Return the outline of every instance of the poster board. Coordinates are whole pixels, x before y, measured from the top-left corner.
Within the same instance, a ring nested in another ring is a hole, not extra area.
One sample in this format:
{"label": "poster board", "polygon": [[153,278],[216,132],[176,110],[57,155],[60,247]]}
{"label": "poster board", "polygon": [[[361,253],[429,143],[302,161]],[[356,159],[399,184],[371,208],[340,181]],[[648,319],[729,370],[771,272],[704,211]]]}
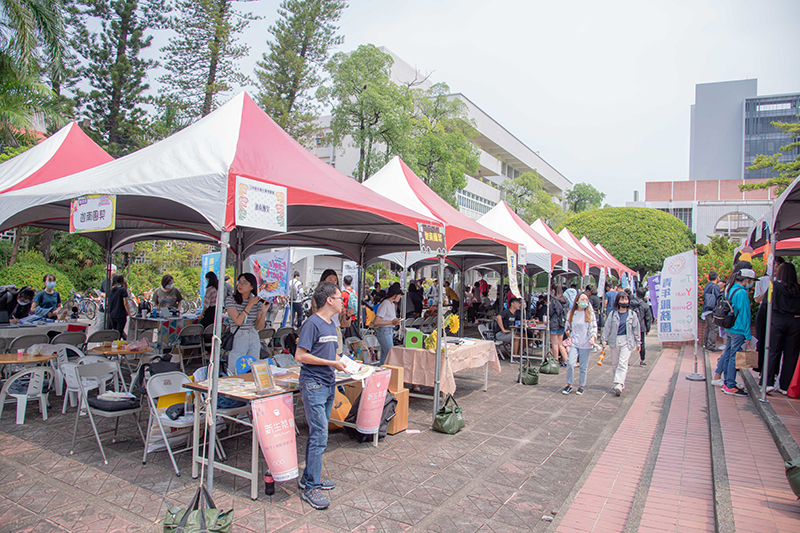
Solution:
{"label": "poster board", "polygon": [[70,208],[69,233],[83,233],[103,231],[110,231],[115,229],[116,207],[116,196],[112,195],[97,194],[95,195],[86,195],[71,200]]}
{"label": "poster board", "polygon": [[287,232],[287,188],[263,182],[237,175],[235,187],[235,225],[280,232]]}
{"label": "poster board", "polygon": [[658,337],[660,342],[681,342],[697,339],[697,262],[694,249],[683,253],[671,256],[665,259],[661,273],[660,286],[658,297]]}
{"label": "poster board", "polygon": [[265,300],[279,296],[288,296],[289,292],[290,250],[287,249],[275,252],[269,252],[254,254],[249,257],[250,272],[255,276],[258,283],[258,295]]}

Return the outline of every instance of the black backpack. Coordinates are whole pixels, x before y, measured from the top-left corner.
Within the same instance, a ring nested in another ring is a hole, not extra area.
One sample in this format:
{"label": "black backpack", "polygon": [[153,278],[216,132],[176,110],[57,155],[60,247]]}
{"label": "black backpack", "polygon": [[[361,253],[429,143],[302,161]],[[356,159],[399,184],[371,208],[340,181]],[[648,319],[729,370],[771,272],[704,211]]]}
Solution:
{"label": "black backpack", "polygon": [[[384,402],[382,417],[378,433],[380,439],[385,437],[388,433],[388,427],[391,420],[395,415],[395,409],[398,402],[391,392],[387,391]],[[364,434],[351,427],[345,427],[345,430],[350,437],[360,442],[367,442],[373,440],[373,435]],[[353,403],[345,421],[355,424],[357,419],[357,415],[361,396],[359,395]]]}
{"label": "black backpack", "polygon": [[[731,299],[733,295],[733,288],[731,291],[730,297],[723,293],[718,296],[716,302],[713,312],[713,323],[716,325],[729,330],[735,323],[736,318]],[[739,289],[744,290],[740,288],[736,287]]]}

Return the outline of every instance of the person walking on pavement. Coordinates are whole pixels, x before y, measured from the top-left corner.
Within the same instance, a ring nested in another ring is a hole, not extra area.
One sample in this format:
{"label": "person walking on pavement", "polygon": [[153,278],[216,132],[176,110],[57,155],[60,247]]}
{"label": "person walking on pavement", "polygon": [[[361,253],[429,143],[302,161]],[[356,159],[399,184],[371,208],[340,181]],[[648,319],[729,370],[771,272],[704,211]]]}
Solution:
{"label": "person walking on pavement", "polygon": [[[796,269],[792,263],[783,263],[778,269],[776,281],[773,286],[773,311],[771,331],[768,384],[766,391],[770,393],[777,388],[781,393],[786,394],[792,381],[800,351],[800,285],[798,285]],[[779,371],[781,376],[776,383]]]}
{"label": "person walking on pavement", "polygon": [[563,295],[566,300],[567,305],[567,309],[570,310],[573,308],[575,300],[578,294],[577,287],[576,283],[572,283],[569,288],[564,291]]}
{"label": "person walking on pavement", "polygon": [[552,355],[558,359],[562,368],[567,366],[566,360],[568,355],[563,343],[563,339],[565,332],[566,315],[568,310],[566,306],[566,300],[562,293],[562,289],[560,285],[556,285],[550,290],[552,291],[548,312],[548,324],[551,343],[551,349]]}
{"label": "person walking on pavement", "polygon": [[631,296],[631,310],[635,311],[640,321],[640,331],[641,339],[639,355],[640,357],[640,366],[646,366],[646,359],[645,336],[649,333],[652,322],[652,317],[649,305],[645,302],[644,298],[647,290],[641,287],[636,290],[635,296]]}
{"label": "person walking on pavement", "polygon": [[332,318],[342,313],[342,297],[338,285],[324,280],[316,286],[313,296],[317,311],[306,320],[300,331],[295,358],[302,366],[299,378],[299,386],[309,432],[305,455],[306,464],[298,485],[303,492],[302,499],[318,510],[326,509],[330,505],[330,501],[322,495],[322,490],[334,490],[336,483],[322,477],[322,456],[327,447],[328,430],[335,393],[335,370],[344,371],[346,367],[337,354],[337,327]]}
{"label": "person walking on pavement", "polygon": [[615,297],[613,310],[607,319],[602,335],[602,344],[603,348],[609,347],[614,375],[612,389],[616,396],[620,396],[625,384],[629,358],[632,352],[640,349],[641,339],[640,323],[637,314],[630,310],[630,299],[626,292],[621,292]]}
{"label": "person walking on pavement", "polygon": [[304,296],[303,291],[302,284],[300,280],[300,273],[296,270],[290,283],[290,295],[292,299],[292,317],[291,322],[294,327],[300,328],[303,322],[304,314],[302,301]]}
{"label": "person walking on pavement", "polygon": [[575,364],[578,362],[580,367],[580,380],[576,394],[582,395],[586,386],[589,357],[592,348],[595,344],[597,335],[597,324],[594,311],[589,301],[589,297],[586,292],[582,292],[577,298],[566,320],[566,330],[571,332],[570,337],[572,341],[568,357],[566,376],[566,385],[561,393],[568,396],[573,390]]}
{"label": "person walking on pavement", "polygon": [[732,395],[747,396],[746,390],[738,386],[736,380],[737,376],[735,362],[735,353],[751,342],[751,320],[750,301],[748,290],[754,286],[755,272],[749,268],[744,268],[735,272],[732,276],[733,283],[726,289],[726,295],[732,306],[735,319],[733,327],[725,329],[728,339],[726,346],[718,365],[717,374],[723,373],[725,379],[721,389],[725,394]]}
{"label": "person walking on pavement", "polygon": [[714,352],[722,351],[716,347],[718,327],[713,320],[713,311],[716,305],[717,300],[721,293],[717,283],[718,275],[716,271],[710,271],[708,275],[708,282],[704,288],[703,297],[703,307],[701,317],[704,320],[706,325],[704,335],[704,346],[707,351]]}

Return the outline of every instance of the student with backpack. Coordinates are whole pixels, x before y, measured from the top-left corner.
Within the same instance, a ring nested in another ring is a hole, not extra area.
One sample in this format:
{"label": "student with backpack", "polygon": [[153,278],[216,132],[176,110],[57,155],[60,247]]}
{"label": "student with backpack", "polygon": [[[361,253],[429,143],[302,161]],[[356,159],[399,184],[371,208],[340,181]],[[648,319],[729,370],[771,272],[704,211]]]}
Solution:
{"label": "student with backpack", "polygon": [[548,312],[548,322],[551,345],[551,350],[553,357],[557,357],[562,367],[566,367],[568,354],[563,344],[563,340],[565,332],[566,318],[568,309],[566,299],[563,295],[561,285],[555,285],[551,290],[551,294]]}
{"label": "student with backpack", "polygon": [[346,275],[343,279],[344,289],[341,291],[343,300],[343,306],[347,317],[350,321],[350,330],[348,336],[358,336],[357,333],[359,331],[358,324],[358,294],[352,287],[353,279],[351,275]]}
{"label": "student with backpack", "polygon": [[297,328],[301,327],[304,315],[303,305],[302,301],[304,296],[303,291],[302,284],[300,280],[300,274],[298,271],[294,271],[293,278],[290,283],[290,296],[292,304],[292,325]]}
{"label": "student with backpack", "polygon": [[640,366],[646,366],[645,355],[646,357],[645,341],[645,337],[650,330],[652,322],[652,317],[650,307],[644,300],[647,290],[640,286],[636,291],[635,296],[632,296],[630,301],[631,309],[635,311],[640,321],[640,329],[641,341],[639,354],[640,358]]}
{"label": "student with backpack", "polygon": [[716,347],[718,328],[714,322],[713,311],[716,305],[717,300],[721,293],[717,283],[718,274],[714,271],[710,271],[708,275],[708,282],[704,288],[703,295],[703,307],[701,316],[706,324],[704,335],[704,346],[707,351],[714,352],[722,351]]}
{"label": "student with backpack", "polygon": [[[729,281],[729,285],[724,294],[719,297],[713,313],[715,323],[725,329],[728,339],[725,350],[719,360],[712,384],[722,386],[723,393],[730,395],[747,396],[746,391],[737,385],[735,359],[736,353],[751,342],[751,322],[750,301],[748,290],[754,286],[755,274],[751,268],[743,268],[734,271]],[[724,381],[720,378],[724,374]]]}

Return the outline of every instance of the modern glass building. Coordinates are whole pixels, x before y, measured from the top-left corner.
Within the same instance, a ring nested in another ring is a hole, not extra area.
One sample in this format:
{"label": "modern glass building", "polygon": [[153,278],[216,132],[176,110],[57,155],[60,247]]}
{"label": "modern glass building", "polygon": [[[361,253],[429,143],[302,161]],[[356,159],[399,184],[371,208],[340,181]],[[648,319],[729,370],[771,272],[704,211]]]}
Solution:
{"label": "modern glass building", "polygon": [[773,174],[770,169],[748,170],[758,154],[772,155],[781,152],[780,162],[789,162],[795,160],[800,152],[797,148],[782,152],[781,147],[785,146],[791,142],[787,135],[771,123],[775,122],[794,123],[798,121],[798,114],[800,114],[800,93],[749,98],[745,99],[744,142],[744,178],[771,178]]}

